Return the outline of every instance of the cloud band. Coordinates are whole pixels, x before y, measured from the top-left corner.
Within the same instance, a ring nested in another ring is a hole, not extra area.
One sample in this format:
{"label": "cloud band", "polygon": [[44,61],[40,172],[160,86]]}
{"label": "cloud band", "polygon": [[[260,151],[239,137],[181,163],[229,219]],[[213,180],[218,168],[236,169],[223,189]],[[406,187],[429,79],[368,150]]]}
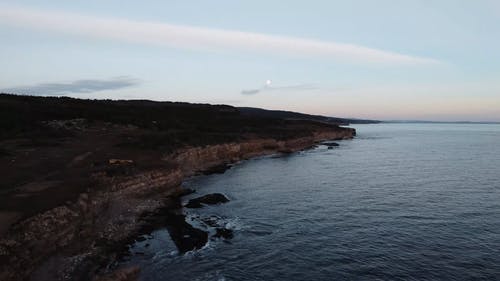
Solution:
{"label": "cloud band", "polygon": [[94,80],[90,79],[86,80],[80,80],[64,83],[43,83],[34,85],[17,87],[0,89],[0,92],[21,94],[38,95],[52,95],[56,96],[70,94],[92,93],[100,91],[121,89],[134,86],[139,84],[139,80],[127,77],[119,77],[106,80]]}
{"label": "cloud band", "polygon": [[33,29],[71,34],[96,38],[101,38],[153,45],[201,50],[241,50],[245,51],[271,53],[302,57],[318,57],[350,62],[418,65],[423,64],[436,64],[440,61],[428,58],[406,55],[357,45],[293,37],[271,35],[265,34],[178,25],[107,18],[99,18],[64,12],[36,10],[18,7],[0,6],[0,24],[27,27]]}

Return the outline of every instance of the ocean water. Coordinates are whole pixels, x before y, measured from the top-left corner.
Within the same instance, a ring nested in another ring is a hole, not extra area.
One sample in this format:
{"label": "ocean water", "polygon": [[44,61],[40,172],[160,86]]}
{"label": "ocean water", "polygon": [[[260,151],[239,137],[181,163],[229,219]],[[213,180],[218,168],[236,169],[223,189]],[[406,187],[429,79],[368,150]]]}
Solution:
{"label": "ocean water", "polygon": [[146,240],[133,245],[128,263],[141,265],[141,280],[463,280],[500,280],[500,125],[424,124],[379,124],[375,125],[355,125],[358,135],[355,139],[340,141],[340,146],[330,150],[323,146],[285,156],[270,156],[241,162],[223,174],[196,177],[187,181],[184,186],[198,190],[192,197],[215,192],[224,193],[231,199],[230,203],[185,211],[193,225],[205,229],[199,218],[212,217],[234,231],[234,238],[229,240],[219,239],[211,240],[203,249],[179,255],[166,229],[157,230]]}

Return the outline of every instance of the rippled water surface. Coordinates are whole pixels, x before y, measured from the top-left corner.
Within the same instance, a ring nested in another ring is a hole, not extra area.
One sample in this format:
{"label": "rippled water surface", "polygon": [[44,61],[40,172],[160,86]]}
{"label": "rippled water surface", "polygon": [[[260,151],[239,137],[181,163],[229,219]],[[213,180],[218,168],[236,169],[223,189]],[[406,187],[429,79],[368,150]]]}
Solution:
{"label": "rippled water surface", "polygon": [[242,162],[223,174],[199,177],[189,180],[185,185],[197,190],[196,196],[216,192],[224,193],[232,200],[226,204],[185,211],[195,224],[198,217],[217,216],[222,223],[234,230],[234,238],[230,240],[213,240],[203,249],[179,256],[165,229],[153,233],[152,238],[134,245],[131,263],[138,263],[142,267],[141,279],[146,280],[333,280],[442,279],[472,280],[500,278],[500,125],[380,124],[355,126],[359,136],[353,140],[340,141],[340,146],[329,150],[324,146],[282,157],[266,157]]}

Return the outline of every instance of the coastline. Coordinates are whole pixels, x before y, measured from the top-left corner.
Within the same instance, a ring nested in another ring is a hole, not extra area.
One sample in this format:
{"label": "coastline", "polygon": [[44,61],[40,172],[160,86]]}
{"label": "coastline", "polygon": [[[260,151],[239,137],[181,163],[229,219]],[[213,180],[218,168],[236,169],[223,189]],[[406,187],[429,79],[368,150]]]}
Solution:
{"label": "coastline", "polygon": [[178,149],[164,156],[161,160],[171,163],[170,168],[154,168],[129,175],[109,177],[101,173],[93,174],[92,182],[99,187],[80,194],[75,202],[56,207],[14,224],[0,241],[0,256],[2,263],[0,274],[1,280],[22,280],[31,276],[34,281],[48,279],[63,280],[66,275],[70,280],[94,279],[98,276],[107,276],[105,265],[111,264],[117,257],[121,249],[141,233],[147,232],[152,227],[145,217],[165,209],[178,208],[176,200],[183,192],[181,185],[184,179],[219,165],[223,165],[258,156],[276,153],[289,153],[307,148],[321,141],[329,140],[348,139],[354,137],[356,131],[350,128],[335,127],[316,131],[310,136],[278,140],[271,138],[256,138],[243,141]]}

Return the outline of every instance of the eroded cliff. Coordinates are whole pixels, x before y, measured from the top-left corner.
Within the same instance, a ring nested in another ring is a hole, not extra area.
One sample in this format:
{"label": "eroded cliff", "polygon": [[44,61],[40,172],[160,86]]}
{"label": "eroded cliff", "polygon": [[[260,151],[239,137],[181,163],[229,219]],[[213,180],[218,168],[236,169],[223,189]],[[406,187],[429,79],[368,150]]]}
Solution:
{"label": "eroded cliff", "polygon": [[31,276],[35,279],[64,279],[64,275],[73,278],[90,278],[98,268],[98,263],[109,263],[115,253],[110,249],[131,238],[145,225],[140,216],[148,212],[153,212],[169,203],[169,198],[179,192],[183,178],[221,164],[230,163],[261,155],[282,152],[291,152],[307,148],[322,140],[353,138],[355,131],[349,128],[340,128],[336,130],[316,132],[312,136],[280,140],[270,138],[195,147],[184,148],[164,156],[163,160],[171,163],[170,168],[156,169],[125,175],[108,176],[102,171],[91,175],[94,188],[80,194],[75,201],[51,209],[21,221],[14,225],[0,242],[0,256],[2,263],[0,280],[21,280]]}

